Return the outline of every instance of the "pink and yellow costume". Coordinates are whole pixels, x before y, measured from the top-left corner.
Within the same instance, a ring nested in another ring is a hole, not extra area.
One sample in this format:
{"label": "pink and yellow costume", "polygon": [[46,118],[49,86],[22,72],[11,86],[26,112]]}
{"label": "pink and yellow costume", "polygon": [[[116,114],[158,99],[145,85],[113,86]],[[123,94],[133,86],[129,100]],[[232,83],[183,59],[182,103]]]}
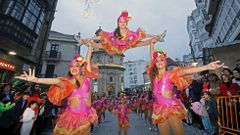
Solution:
{"label": "pink and yellow costume", "polygon": [[89,77],[93,77],[94,75],[86,70],[85,69],[85,74],[84,76],[80,87],[78,87],[71,82],[71,78],[67,77],[58,78],[64,83],[64,88],[60,88],[54,85],[50,87],[50,89],[47,93],[49,99],[53,104],[57,105],[61,105],[61,103],[63,99],[67,99],[67,106],[60,115],[57,121],[54,131],[54,135],[85,135],[89,130],[91,124],[97,122],[97,116],[96,112],[91,106],[90,79]]}
{"label": "pink and yellow costume", "polygon": [[[128,30],[127,28],[127,32],[125,38],[118,39],[120,38],[115,37],[114,32],[109,32],[101,31],[99,34],[102,45],[104,50],[109,54],[122,54],[128,49],[134,47],[136,47],[139,42],[144,38],[146,38],[146,36],[145,32],[138,28],[136,32]],[[128,15],[128,12],[125,11],[119,16],[118,21],[119,23],[120,19],[123,19],[127,21],[125,22],[128,22],[130,18]]]}
{"label": "pink and yellow costume", "polygon": [[[168,117],[172,116],[176,117],[180,119],[185,119],[187,111],[180,99],[179,99],[174,95],[173,90],[174,86],[177,86],[177,90],[181,90],[187,87],[191,84],[191,78],[188,76],[178,76],[177,72],[178,73],[183,68],[177,68],[171,71],[167,71],[164,76],[160,79],[155,78],[153,81],[153,93],[155,97],[155,101],[153,104],[153,113],[152,117],[154,123],[161,123],[165,121]],[[151,66],[150,67],[156,63],[156,58],[160,56],[156,54],[153,55],[154,58]],[[158,53],[163,54],[160,53],[165,53],[160,51],[161,52],[156,52]],[[166,55],[162,55],[165,57],[166,57]]]}
{"label": "pink and yellow costume", "polygon": [[121,104],[119,105],[118,105],[117,109],[114,110],[114,114],[116,114],[118,119],[118,124],[120,128],[126,129],[130,128],[130,124],[129,122],[128,115],[130,112],[130,110],[126,104]]}

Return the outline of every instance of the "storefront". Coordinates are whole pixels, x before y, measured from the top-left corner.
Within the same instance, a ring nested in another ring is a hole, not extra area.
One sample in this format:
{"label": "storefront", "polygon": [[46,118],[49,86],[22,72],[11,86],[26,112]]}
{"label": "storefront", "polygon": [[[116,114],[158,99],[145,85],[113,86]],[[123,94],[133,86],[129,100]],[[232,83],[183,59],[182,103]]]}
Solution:
{"label": "storefront", "polygon": [[13,64],[2,59],[0,59],[0,83],[6,83],[10,82],[13,78],[15,71],[16,67],[17,66]]}

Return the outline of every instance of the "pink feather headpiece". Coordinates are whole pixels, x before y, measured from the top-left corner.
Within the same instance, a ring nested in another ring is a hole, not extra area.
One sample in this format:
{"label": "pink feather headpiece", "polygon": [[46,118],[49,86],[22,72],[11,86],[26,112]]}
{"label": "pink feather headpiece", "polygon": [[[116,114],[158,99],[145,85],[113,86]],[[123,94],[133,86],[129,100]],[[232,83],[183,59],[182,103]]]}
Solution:
{"label": "pink feather headpiece", "polygon": [[120,19],[124,19],[126,22],[127,24],[131,19],[131,18],[128,13],[127,11],[122,11],[121,15],[119,16],[117,21],[118,21],[119,24],[120,20]]}
{"label": "pink feather headpiece", "polygon": [[159,49],[153,52],[153,58],[146,70],[147,70],[148,75],[150,72],[150,70],[151,72],[153,68],[156,64],[158,56],[159,57],[165,62],[167,63],[167,55],[165,51]]}
{"label": "pink feather headpiece", "polygon": [[76,54],[73,59],[70,63],[71,66],[74,62],[80,63],[78,64],[82,65],[86,63],[86,61],[80,54]]}

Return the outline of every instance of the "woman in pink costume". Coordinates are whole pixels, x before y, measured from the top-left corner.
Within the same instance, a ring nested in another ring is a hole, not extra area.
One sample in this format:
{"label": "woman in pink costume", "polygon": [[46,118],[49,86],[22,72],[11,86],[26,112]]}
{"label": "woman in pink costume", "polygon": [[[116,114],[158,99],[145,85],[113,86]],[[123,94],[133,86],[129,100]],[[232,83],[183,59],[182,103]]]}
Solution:
{"label": "woman in pink costume", "polygon": [[173,93],[173,89],[174,85],[177,86],[178,90],[182,90],[187,87],[191,84],[191,80],[190,75],[203,71],[208,70],[214,70],[220,68],[224,66],[224,64],[220,64],[219,65],[220,61],[216,61],[204,66],[198,67],[176,68],[170,71],[165,70],[167,66],[166,53],[160,50],[154,52],[154,43],[152,42],[150,46],[151,56],[151,61],[148,69],[148,73],[150,78],[153,89],[153,93],[155,97],[155,101],[153,105],[153,113],[152,118],[154,123],[158,124],[159,130],[161,135],[170,135],[170,128],[172,128],[174,135],[183,135],[184,133],[183,125],[181,120],[186,118],[186,114],[187,112],[185,108],[180,99],[177,99]]}
{"label": "woman in pink costume", "polygon": [[62,100],[67,99],[67,105],[60,115],[57,121],[54,131],[54,135],[90,135],[90,124],[97,122],[97,116],[95,110],[91,107],[90,78],[97,78],[97,69],[90,65],[90,60],[92,51],[92,47],[90,45],[88,48],[87,55],[86,59],[85,59],[79,55],[76,55],[69,65],[69,75],[64,77],[54,78],[39,78],[35,77],[35,70],[29,69],[29,73],[24,72],[21,76],[17,76],[16,78],[32,82],[37,83],[52,85],[47,93],[49,99],[53,104],[58,105],[62,105]]}
{"label": "woman in pink costume", "polygon": [[[95,48],[101,48],[105,50],[108,54],[123,54],[126,50],[131,48],[143,46],[150,45],[151,41],[151,40],[155,39],[159,41],[162,41],[166,34],[166,32],[163,33],[159,35],[154,35],[146,34],[142,29],[138,28],[136,32],[132,31],[128,29],[127,25],[131,18],[128,14],[128,12],[127,11],[123,11],[119,17],[117,21],[117,23],[118,27],[116,28],[114,32],[107,32],[103,31],[99,32],[97,37],[96,37],[80,40],[78,36],[74,36],[77,41],[81,44],[89,45],[90,43]],[[97,43],[93,41],[95,40],[101,41],[101,43]]]}
{"label": "woman in pink costume", "polygon": [[117,107],[113,112],[117,117],[118,121],[118,135],[122,135],[121,134],[122,129],[124,131],[124,135],[127,135],[127,131],[129,127],[130,129],[130,125],[128,117],[129,113],[130,115],[130,110],[125,102],[125,98],[124,95],[120,95],[119,102],[118,106]]}

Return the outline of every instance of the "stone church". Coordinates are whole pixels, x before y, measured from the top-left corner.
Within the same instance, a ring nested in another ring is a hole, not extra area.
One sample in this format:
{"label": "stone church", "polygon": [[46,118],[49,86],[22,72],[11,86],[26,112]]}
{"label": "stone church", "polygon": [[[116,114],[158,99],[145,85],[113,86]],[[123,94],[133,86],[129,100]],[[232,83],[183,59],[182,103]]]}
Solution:
{"label": "stone church", "polygon": [[[91,62],[95,64],[98,64],[99,68],[100,75],[98,79],[92,81],[92,91],[96,92],[99,94],[103,92],[104,92],[109,96],[114,96],[118,94],[116,93],[123,91],[124,89],[124,69],[125,71],[123,64],[124,55],[110,55],[106,53],[103,49],[96,49],[96,47],[93,51],[92,55]],[[98,32],[102,31],[100,27],[96,32],[95,34],[98,35]],[[98,40],[94,41],[97,42],[101,42]]]}

